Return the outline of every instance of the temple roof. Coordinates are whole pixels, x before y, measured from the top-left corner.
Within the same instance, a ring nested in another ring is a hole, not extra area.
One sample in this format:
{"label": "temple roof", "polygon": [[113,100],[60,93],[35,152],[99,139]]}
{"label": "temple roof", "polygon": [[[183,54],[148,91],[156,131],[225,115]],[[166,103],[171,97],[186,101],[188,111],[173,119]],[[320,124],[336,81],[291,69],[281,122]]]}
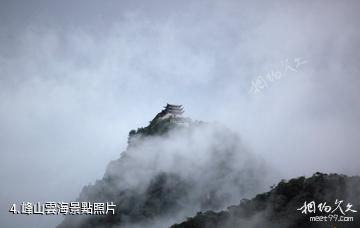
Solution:
{"label": "temple roof", "polygon": [[156,115],[154,119],[161,118],[172,117],[176,117],[182,115],[184,112],[182,105],[178,105],[170,104],[167,103],[167,104],[161,112]]}
{"label": "temple roof", "polygon": [[182,105],[178,105],[168,104],[168,102],[166,106],[163,107],[166,108],[181,108],[182,110]]}

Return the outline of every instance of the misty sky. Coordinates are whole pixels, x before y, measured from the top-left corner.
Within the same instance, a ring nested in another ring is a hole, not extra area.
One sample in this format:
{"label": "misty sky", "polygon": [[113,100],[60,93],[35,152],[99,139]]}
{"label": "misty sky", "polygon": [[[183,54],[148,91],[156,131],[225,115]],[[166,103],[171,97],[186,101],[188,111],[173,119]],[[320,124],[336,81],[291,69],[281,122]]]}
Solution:
{"label": "misty sky", "polygon": [[[359,15],[360,5],[358,1],[248,1],[227,0],[189,1],[145,1],[135,0],[113,1],[30,1],[0,0],[0,176],[2,180],[0,194],[1,215],[0,220],[3,227],[47,227],[60,221],[62,217],[11,215],[8,211],[12,203],[55,201],[68,202],[76,197],[83,186],[102,177],[109,161],[117,158],[126,147],[128,131],[146,125],[167,102],[184,105],[185,115],[194,119],[220,123],[238,132],[251,150],[275,167],[283,178],[301,175],[310,175],[315,171],[360,174],[360,131],[359,127],[360,107],[360,46]],[[294,71],[289,70],[277,80],[271,81],[257,95],[251,92],[252,83],[261,75],[284,69],[284,62],[294,63],[297,57],[307,62]]]}

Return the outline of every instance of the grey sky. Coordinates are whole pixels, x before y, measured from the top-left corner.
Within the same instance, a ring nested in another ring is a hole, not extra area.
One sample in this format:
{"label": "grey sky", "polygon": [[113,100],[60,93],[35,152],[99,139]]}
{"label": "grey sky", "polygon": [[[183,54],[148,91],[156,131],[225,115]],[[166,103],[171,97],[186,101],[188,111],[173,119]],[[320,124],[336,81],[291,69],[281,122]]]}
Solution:
{"label": "grey sky", "polygon": [[[187,117],[224,124],[238,132],[252,150],[275,166],[284,178],[319,171],[359,174],[359,169],[360,64],[360,35],[358,27],[360,4],[356,1],[211,1],[8,1],[1,0],[0,6],[0,176],[3,183],[0,193],[1,221],[7,227],[49,227],[47,219],[54,224],[61,218],[12,216],[7,211],[12,203],[27,201],[69,201],[75,198],[83,185],[102,177],[107,163],[112,159],[116,159],[125,148],[128,130],[147,124],[166,102],[184,104]],[[249,94],[252,80],[271,71],[281,68],[281,62],[287,59],[291,61],[297,56],[308,62],[299,69],[272,83],[258,94]]]}

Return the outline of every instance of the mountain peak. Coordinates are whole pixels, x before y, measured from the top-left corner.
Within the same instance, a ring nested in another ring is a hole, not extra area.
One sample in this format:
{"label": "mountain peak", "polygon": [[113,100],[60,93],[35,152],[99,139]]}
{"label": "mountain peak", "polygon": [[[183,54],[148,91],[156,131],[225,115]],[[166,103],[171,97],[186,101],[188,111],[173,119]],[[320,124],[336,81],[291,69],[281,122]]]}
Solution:
{"label": "mountain peak", "polygon": [[149,136],[162,135],[167,133],[171,130],[178,127],[185,127],[189,126],[194,122],[190,118],[186,118],[182,116],[184,112],[182,105],[167,104],[162,111],[161,111],[150,121],[148,126],[139,128],[136,130],[132,129],[129,133],[129,142],[133,136],[138,136],[142,136],[140,137]]}
{"label": "mountain peak", "polygon": [[182,105],[176,105],[167,103],[167,105],[163,107],[165,108],[155,116],[154,120],[157,119],[163,119],[172,118],[181,117],[184,112]]}

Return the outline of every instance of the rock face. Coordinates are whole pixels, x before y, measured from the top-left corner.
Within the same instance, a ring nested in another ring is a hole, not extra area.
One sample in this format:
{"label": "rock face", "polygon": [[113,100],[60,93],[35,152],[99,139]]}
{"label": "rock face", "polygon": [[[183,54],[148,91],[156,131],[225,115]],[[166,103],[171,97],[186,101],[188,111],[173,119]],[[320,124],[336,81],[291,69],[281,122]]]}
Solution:
{"label": "rock face", "polygon": [[[343,175],[331,174],[329,175],[325,174],[317,173],[309,178],[302,177],[291,180],[287,182],[283,181],[270,191],[266,193],[260,194],[251,200],[243,200],[239,205],[229,207],[227,210],[219,212],[208,211],[203,213],[199,212],[195,217],[190,218],[186,221],[171,227],[172,228],[226,228],[241,227],[252,228],[259,227],[294,228],[337,227],[356,228],[360,227],[360,177],[348,177]],[[315,201],[316,208],[308,207],[307,214],[301,213],[305,202],[310,206],[312,201]],[[343,215],[340,209],[337,209],[336,198],[345,215]],[[328,220],[326,221],[310,221],[310,217],[314,217],[318,220]],[[353,221],[347,221],[345,217],[353,217]],[[348,208],[347,203],[353,204],[346,213]],[[320,204],[325,202],[326,205]],[[343,203],[339,203],[342,199]],[[311,212],[315,209],[315,213]],[[337,219],[334,215],[338,215]],[[356,212],[350,210],[356,210]]]}
{"label": "rock face", "polygon": [[152,228],[167,227],[185,220],[186,217],[195,215],[197,211],[206,210],[219,210],[228,205],[234,204],[244,197],[252,197],[255,193],[263,191],[268,184],[265,180],[267,171],[264,163],[248,152],[237,135],[226,128],[177,116],[168,118],[156,118],[146,127],[130,131],[127,150],[122,153],[120,158],[110,162],[102,179],[97,181],[92,185],[84,187],[76,201],[83,202],[115,202],[115,215],[84,215],[76,216],[68,215],[57,228],[108,227],[148,227]]}

